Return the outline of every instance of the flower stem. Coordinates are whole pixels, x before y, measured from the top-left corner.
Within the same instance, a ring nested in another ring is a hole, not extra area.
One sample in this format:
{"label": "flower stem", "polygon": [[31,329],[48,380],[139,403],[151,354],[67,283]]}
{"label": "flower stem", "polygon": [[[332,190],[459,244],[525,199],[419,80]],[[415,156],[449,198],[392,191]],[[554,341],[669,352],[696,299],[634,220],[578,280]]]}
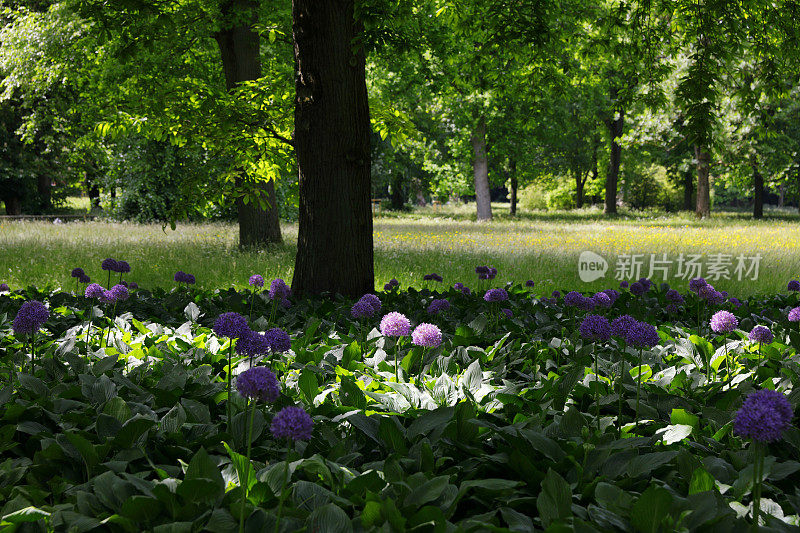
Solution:
{"label": "flower stem", "polygon": [[276,521],[275,526],[274,533],[278,533],[279,529],[280,521],[284,502],[285,488],[288,481],[289,470],[288,449],[287,450],[287,455],[285,465],[284,475],[280,494],[279,499],[279,503]]}
{"label": "flower stem", "polygon": [[117,302],[115,301],[112,312],[112,317],[111,322],[109,325],[107,335],[106,334],[105,346],[108,347],[108,343],[110,338],[110,334],[111,328],[115,325],[116,311]]}
{"label": "flower stem", "polygon": [[621,364],[619,380],[618,389],[618,414],[617,421],[618,433],[618,437],[621,438],[621,429],[622,425],[621,421],[622,417],[623,391],[623,379],[625,368],[624,352],[622,351],[620,364]]}
{"label": "flower stem", "polygon": [[640,390],[641,386],[641,377],[642,367],[641,363],[642,357],[642,349],[640,348],[638,360],[637,383],[636,408],[635,423],[635,427],[634,432],[638,431],[639,411]]}
{"label": "flower stem", "polygon": [[234,343],[234,339],[229,337],[230,346],[228,354],[227,380],[227,397],[226,401],[227,421],[227,430],[229,434],[231,429],[232,415],[231,388],[232,359]]}
{"label": "flower stem", "polygon": [[244,477],[244,481],[240,483],[243,490],[240,512],[239,533],[244,533],[244,511],[247,499],[249,488],[249,471],[251,452],[252,437],[255,408],[255,401],[249,400],[251,404],[250,410],[251,414],[248,427],[247,442],[247,451],[246,455],[247,461],[247,468],[245,468]]}
{"label": "flower stem", "polygon": [[599,383],[599,378],[598,365],[597,354],[596,350],[593,350],[594,363],[595,379],[595,387],[594,396],[596,415],[597,427],[599,433],[600,431],[600,411],[598,395]]}
{"label": "flower stem", "polygon": [[755,457],[754,466],[753,509],[753,516],[752,531],[757,532],[759,529],[759,523],[760,505],[762,484],[764,453],[763,444],[759,442],[753,442]]}

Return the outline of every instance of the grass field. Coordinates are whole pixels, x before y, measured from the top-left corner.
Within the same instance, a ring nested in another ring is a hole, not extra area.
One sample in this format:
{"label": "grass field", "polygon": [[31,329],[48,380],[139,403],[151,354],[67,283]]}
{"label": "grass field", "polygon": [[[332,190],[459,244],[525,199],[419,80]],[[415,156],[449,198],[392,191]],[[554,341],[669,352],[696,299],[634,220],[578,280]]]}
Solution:
{"label": "grass field", "polygon": [[[640,271],[626,268],[620,275],[627,280],[649,275],[657,284],[665,280],[673,286],[684,290],[690,277],[701,274],[719,289],[741,296],[785,290],[787,280],[800,275],[800,218],[790,211],[768,212],[766,221],[753,222],[743,213],[724,213],[700,222],[688,214],[628,213],[609,221],[596,209],[568,212],[526,214],[515,220],[502,213],[507,206],[496,204],[497,220],[489,224],[474,223],[474,206],[418,210],[400,215],[384,214],[375,218],[375,264],[377,289],[393,276],[405,285],[423,286],[422,275],[438,271],[448,287],[458,280],[479,289],[473,267],[481,263],[495,266],[500,272],[494,284],[534,279],[539,294],[548,294],[555,289],[597,290],[617,286],[618,267],[641,261]],[[236,249],[236,226],[222,223],[179,224],[175,231],[160,226],[107,222],[75,222],[64,224],[0,221],[0,280],[16,288],[28,285],[73,288],[69,272],[78,265],[84,268],[93,280],[105,284],[106,278],[99,265],[106,256],[129,261],[134,271],[126,278],[144,287],[171,286],[174,272],[180,269],[195,274],[199,287],[245,287],[251,273],[290,280],[295,252],[297,228],[295,224],[283,224],[285,244],[265,251],[241,252]],[[578,259],[583,250],[599,254],[608,264],[605,276],[590,283],[582,282],[578,273]],[[658,269],[650,272],[651,254],[656,254]],[[719,278],[710,270],[715,265]]]}

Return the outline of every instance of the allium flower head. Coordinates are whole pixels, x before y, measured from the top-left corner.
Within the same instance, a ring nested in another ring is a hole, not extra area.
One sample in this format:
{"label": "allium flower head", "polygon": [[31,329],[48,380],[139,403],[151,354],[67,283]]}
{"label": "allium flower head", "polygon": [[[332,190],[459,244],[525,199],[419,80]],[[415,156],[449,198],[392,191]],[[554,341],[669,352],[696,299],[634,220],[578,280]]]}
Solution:
{"label": "allium flower head", "polygon": [[113,293],[115,301],[123,301],[129,299],[129,292],[127,287],[121,284],[118,284],[113,286],[109,291]]}
{"label": "allium flower head", "polygon": [[131,272],[131,268],[128,262],[124,261],[118,261],[117,264],[117,268],[114,272],[123,273],[129,273]]}
{"label": "allium flower head", "polygon": [[684,303],[684,299],[682,295],[678,291],[674,289],[669,289],[665,294],[666,300],[676,304],[680,304]]}
{"label": "allium flower head", "polygon": [[235,350],[240,354],[253,357],[254,356],[267,354],[270,350],[270,343],[268,338],[264,335],[248,329],[243,332],[239,337],[235,346]]}
{"label": "allium flower head", "polygon": [[800,291],[800,281],[796,280],[793,280],[789,281],[787,286],[787,290],[792,291]]}
{"label": "allium flower head", "polygon": [[643,322],[638,322],[629,328],[625,338],[626,343],[629,345],[640,348],[651,348],[655,346],[660,342],[660,338],[655,327],[649,323]]}
{"label": "allium flower head", "polygon": [[643,284],[638,281],[630,285],[630,293],[636,296],[640,296],[643,295],[646,291],[646,289]]}
{"label": "allium flower head", "polygon": [[178,271],[174,276],[174,281],[180,283],[195,284],[195,279],[194,275],[186,273],[182,271]]}
{"label": "allium flower head", "polygon": [[427,323],[422,323],[417,326],[411,334],[413,344],[424,347],[433,348],[438,347],[442,341],[442,334],[440,328],[435,325]]}
{"label": "allium flower head", "polygon": [[789,426],[794,414],[790,403],[784,395],[774,390],[762,389],[749,394],[744,401],[742,406],[736,414],[734,422],[734,433],[742,437],[749,438],[755,441],[765,443],[777,441],[781,438],[782,434]]}
{"label": "allium flower head", "polygon": [[393,278],[389,280],[388,285],[390,285],[392,287],[399,287],[399,282],[397,279]]}
{"label": "allium flower head", "polygon": [[646,292],[650,290],[652,287],[652,281],[645,277],[641,277],[637,282],[641,284]]}
{"label": "allium flower head", "polygon": [[87,284],[91,282],[91,280],[89,276],[85,274],[82,274],[78,279],[79,282],[85,284]]}
{"label": "allium flower head", "polygon": [[20,308],[12,323],[12,327],[15,334],[28,334],[37,332],[50,316],[50,312],[44,304],[37,300],[31,300],[24,303]]}
{"label": "allium flower head", "polygon": [[611,288],[603,291],[610,299],[612,304],[613,305],[620,296],[621,294],[616,290]]}
{"label": "allium flower head", "polygon": [[134,282],[131,282],[129,285],[129,289],[131,290],[135,290],[139,289],[139,287],[138,283]]}
{"label": "allium flower head", "polygon": [[737,309],[743,305],[743,301],[742,303],[738,298],[733,297],[729,299],[729,302]]}
{"label": "allium flower head", "polygon": [[665,306],[665,312],[671,315],[676,314],[680,312],[680,307],[675,303],[669,303],[669,304]]}
{"label": "allium flower head", "polygon": [[99,301],[103,303],[108,303],[108,304],[116,302],[116,294],[110,290],[103,290],[102,295],[98,297]]}
{"label": "allium flower head", "polygon": [[85,273],[83,269],[79,267],[75,267],[71,272],[71,277],[78,278],[79,278],[83,275],[85,275]]}
{"label": "allium flower head", "polygon": [[625,339],[630,328],[638,322],[636,319],[629,315],[625,314],[618,317],[612,320],[611,323],[612,335]]}
{"label": "allium flower head", "polygon": [[557,299],[561,297],[561,292],[557,290],[555,290],[551,293],[551,297],[554,299]]}
{"label": "allium flower head", "polygon": [[442,282],[443,280],[442,276],[437,273],[432,273],[423,276],[423,280],[426,281],[433,281]]}
{"label": "allium flower head", "polygon": [[374,294],[368,293],[361,296],[360,300],[365,302],[370,305],[375,312],[379,312],[382,307],[382,303],[379,297]]}
{"label": "allium flower head", "polygon": [[373,316],[375,312],[371,305],[367,302],[363,300],[357,300],[351,308],[351,316],[356,319],[363,318],[368,318]]}
{"label": "allium flower head", "polygon": [[265,337],[268,339],[270,347],[273,353],[280,353],[288,351],[291,349],[291,339],[288,333],[279,328],[271,328],[264,333]]}
{"label": "allium flower head", "polygon": [[591,311],[595,309],[596,305],[595,300],[590,297],[581,296],[581,299],[577,306],[580,309],[584,311]]}
{"label": "allium flower head", "polygon": [[238,338],[249,330],[247,321],[241,314],[234,312],[226,312],[219,315],[215,321],[212,329],[217,335],[232,338]]}
{"label": "allium flower head", "polygon": [[249,400],[253,400],[272,403],[278,399],[280,394],[280,386],[274,373],[265,367],[254,367],[241,372],[236,378],[236,386],[238,393]]}
{"label": "allium flower head", "polygon": [[791,309],[788,314],[788,320],[794,322],[800,322],[800,307],[796,307],[792,309]]}
{"label": "allium flower head", "polygon": [[722,310],[715,313],[710,320],[711,329],[716,333],[727,333],[735,330],[738,326],[738,318],[730,312]]}
{"label": "allium flower head", "polygon": [[383,317],[380,324],[380,330],[382,335],[387,336],[407,336],[410,332],[410,322],[406,316],[398,312],[390,312]]}
{"label": "allium flower head", "polygon": [[670,290],[670,286],[669,283],[663,282],[659,285],[660,290],[664,292],[665,292]]}
{"label": "allium flower head", "polygon": [[591,297],[596,307],[603,308],[610,308],[613,302],[609,296],[604,292],[598,292]]}
{"label": "allium flower head", "polygon": [[747,336],[751,342],[757,342],[763,344],[770,344],[773,340],[774,337],[770,329],[766,327],[761,325],[756,325]]}
{"label": "allium flower head", "polygon": [[115,259],[111,258],[107,258],[102,261],[101,266],[102,270],[108,271],[112,271],[116,272],[117,270],[117,262]]}
{"label": "allium flower head", "polygon": [[90,283],[86,288],[84,294],[86,298],[94,299],[98,299],[102,297],[104,292],[103,287],[96,283]]}
{"label": "allium flower head", "polygon": [[264,277],[258,274],[254,274],[249,277],[249,278],[248,282],[250,286],[262,288],[264,285]]}
{"label": "allium flower head", "polygon": [[287,299],[290,294],[291,294],[291,290],[282,278],[277,278],[271,281],[269,292],[269,297],[271,300],[278,299],[282,300]]}
{"label": "allium flower head", "polygon": [[451,306],[447,299],[433,299],[426,310],[430,314],[435,314],[440,312],[449,310]]}
{"label": "allium flower head", "polygon": [[694,292],[698,294],[702,287],[707,285],[706,279],[702,278],[693,278],[689,283],[689,289]]}
{"label": "allium flower head", "polygon": [[579,327],[580,335],[586,340],[594,342],[597,341],[603,342],[609,340],[611,335],[611,326],[607,318],[599,315],[590,314],[583,319]]}
{"label": "allium flower head", "polygon": [[535,282],[532,280],[530,279],[525,282],[525,286],[528,287],[532,288],[535,286]]}
{"label": "allium flower head", "polygon": [[506,290],[501,288],[488,289],[484,295],[483,299],[488,302],[495,302],[506,301],[510,298]]}
{"label": "allium flower head", "polygon": [[629,282],[625,280],[622,280],[619,285],[619,286],[621,289],[625,289],[629,287]]}
{"label": "allium flower head", "polygon": [[583,295],[576,291],[569,291],[564,298],[564,305],[572,307],[579,307],[583,302]]}
{"label": "allium flower head", "polygon": [[0,283],[0,292],[10,292],[10,287],[5,283]]}
{"label": "allium flower head", "polygon": [[272,421],[270,429],[274,438],[279,439],[285,438],[295,440],[310,440],[313,428],[313,421],[306,411],[300,407],[289,406],[284,408],[275,415]]}
{"label": "allium flower head", "polygon": [[513,312],[511,309],[507,308],[502,308],[501,311],[506,317],[510,319],[514,317]]}

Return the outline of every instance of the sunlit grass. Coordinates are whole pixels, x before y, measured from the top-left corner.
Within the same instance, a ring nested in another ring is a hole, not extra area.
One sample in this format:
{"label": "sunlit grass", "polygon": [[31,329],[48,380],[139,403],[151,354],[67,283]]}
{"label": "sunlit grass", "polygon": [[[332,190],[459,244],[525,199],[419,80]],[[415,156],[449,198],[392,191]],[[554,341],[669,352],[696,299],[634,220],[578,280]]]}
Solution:
{"label": "sunlit grass", "polygon": [[[689,280],[673,277],[679,255],[702,254],[701,262],[707,264],[712,254],[730,255],[730,280],[710,280],[716,287],[741,296],[785,290],[786,282],[800,273],[800,226],[791,214],[761,222],[747,221],[737,214],[717,216],[700,222],[688,215],[655,215],[637,219],[626,215],[614,220],[602,219],[598,210],[573,213],[533,214],[514,220],[501,216],[489,225],[468,221],[467,208],[443,208],[394,216],[379,216],[374,223],[376,287],[380,289],[389,278],[396,278],[404,285],[423,286],[422,275],[435,271],[444,276],[446,287],[458,280],[480,289],[473,268],[480,263],[495,266],[500,272],[494,284],[533,279],[541,295],[556,289],[597,290],[619,284],[615,277],[615,260],[621,254],[644,254],[641,275],[648,276],[650,253],[665,254],[674,262],[667,282],[684,290]],[[25,285],[73,287],[69,273],[75,266],[83,267],[94,280],[105,284],[106,276],[99,265],[106,256],[127,260],[134,268],[128,278],[144,287],[169,287],[177,269],[195,274],[199,287],[245,287],[251,273],[290,280],[296,249],[297,225],[283,224],[285,244],[265,251],[239,251],[236,247],[237,227],[226,223],[179,224],[175,231],[160,226],[97,221],[56,224],[38,221],[14,222],[0,222],[0,280],[18,288]],[[578,277],[578,255],[586,249],[606,257],[610,267],[604,279],[584,284]],[[737,280],[734,272],[737,256],[751,257],[761,254],[759,278]],[[657,273],[653,281],[662,282],[662,276]]]}

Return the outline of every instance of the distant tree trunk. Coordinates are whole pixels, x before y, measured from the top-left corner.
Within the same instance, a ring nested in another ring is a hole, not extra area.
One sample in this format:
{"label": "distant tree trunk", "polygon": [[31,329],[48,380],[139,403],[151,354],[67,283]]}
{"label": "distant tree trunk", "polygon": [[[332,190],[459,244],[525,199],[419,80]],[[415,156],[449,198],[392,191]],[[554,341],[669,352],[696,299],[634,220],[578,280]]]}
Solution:
{"label": "distant tree trunk", "polygon": [[694,203],[693,204],[694,175],[692,172],[687,170],[688,171],[684,171],[684,188],[683,209],[686,211],[690,211],[693,209]]}
{"label": "distant tree trunk", "polygon": [[753,219],[763,219],[763,203],[764,183],[763,176],[760,172],[757,159],[754,155],[751,161],[753,172],[754,201],[753,208]]}
{"label": "distant tree trunk", "polygon": [[785,205],[785,184],[781,183],[779,187],[778,207],[784,207]]}
{"label": "distant tree trunk", "polygon": [[[239,83],[261,78],[260,51],[260,39],[258,34],[253,28],[258,22],[258,0],[229,0],[221,5],[221,12],[224,20],[222,29],[214,35],[220,51],[227,91],[231,91]],[[273,180],[258,185],[258,193],[268,204],[266,209],[261,209],[259,201],[251,201],[245,204],[241,197],[236,199],[238,218],[240,247],[262,246],[282,242],[276,196]],[[242,170],[236,180],[237,187],[241,186],[244,180],[244,171]]]}
{"label": "distant tree trunk", "polygon": [[517,165],[516,160],[512,158],[509,162],[510,184],[511,188],[510,211],[510,216],[516,216],[517,212],[518,185],[517,170]]}
{"label": "distant tree trunk", "polygon": [[473,165],[474,177],[474,186],[476,195],[477,221],[488,221],[492,219],[491,200],[488,177],[488,167],[486,145],[486,128],[485,117],[481,116],[476,127],[471,139],[474,155]]}
{"label": "distant tree trunk", "polygon": [[13,193],[10,193],[2,198],[5,205],[5,210],[7,215],[13,216],[17,216],[22,214],[21,203],[20,197]]}
{"label": "distant tree trunk", "polygon": [[584,188],[585,178],[582,172],[577,168],[573,169],[573,173],[576,185],[576,208],[580,209],[583,207],[584,197]]}
{"label": "distant tree trunk", "polygon": [[695,213],[698,218],[706,217],[710,216],[710,193],[709,176],[710,154],[701,146],[695,144],[695,155],[697,162],[697,174],[698,178],[696,208]]}
{"label": "distant tree trunk", "polygon": [[325,1],[313,0],[292,0],[294,53],[296,66],[295,147],[299,170],[299,222],[298,245],[292,288],[295,293],[305,295],[327,292],[356,297],[374,290],[373,231],[371,208],[370,143],[371,129],[365,77],[365,55],[362,47],[353,48],[354,41],[363,30],[354,13],[354,0]]}
{"label": "distant tree trunk", "polygon": [[[619,137],[622,135],[624,126],[624,111],[618,110],[616,116],[606,121],[607,126],[610,138],[610,155],[605,187],[605,199],[604,212],[607,214],[617,214],[617,193],[621,160],[621,147],[618,142]],[[612,100],[616,100],[618,89],[612,87],[611,94]]]}
{"label": "distant tree trunk", "polygon": [[96,179],[90,176],[87,171],[84,175],[84,180],[87,192],[88,197],[90,202],[90,210],[100,206],[99,196],[100,198],[100,191]]}
{"label": "distant tree trunk", "polygon": [[401,210],[405,204],[403,192],[403,177],[400,173],[396,173],[393,177],[392,184],[391,205],[392,209],[397,210]]}
{"label": "distant tree trunk", "polygon": [[39,175],[37,178],[37,183],[38,201],[39,209],[43,212],[47,212],[52,208],[51,189],[51,178],[47,175]]}

